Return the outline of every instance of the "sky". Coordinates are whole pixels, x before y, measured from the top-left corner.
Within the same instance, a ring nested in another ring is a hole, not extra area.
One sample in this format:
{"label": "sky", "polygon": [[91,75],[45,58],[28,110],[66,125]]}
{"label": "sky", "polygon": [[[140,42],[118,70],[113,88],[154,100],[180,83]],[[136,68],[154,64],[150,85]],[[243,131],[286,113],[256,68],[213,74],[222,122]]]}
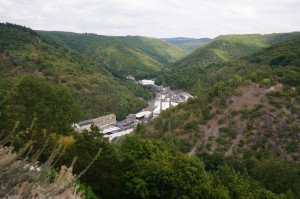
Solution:
{"label": "sky", "polygon": [[220,35],[231,34],[242,34],[259,33],[263,34],[285,32],[300,31],[300,0],[0,0],[0,22],[8,22],[26,26],[36,30],[67,31],[81,33],[94,33],[102,35],[113,35],[117,36],[132,35],[139,35],[159,38],[178,37],[184,37],[201,38],[206,37],[213,38]]}

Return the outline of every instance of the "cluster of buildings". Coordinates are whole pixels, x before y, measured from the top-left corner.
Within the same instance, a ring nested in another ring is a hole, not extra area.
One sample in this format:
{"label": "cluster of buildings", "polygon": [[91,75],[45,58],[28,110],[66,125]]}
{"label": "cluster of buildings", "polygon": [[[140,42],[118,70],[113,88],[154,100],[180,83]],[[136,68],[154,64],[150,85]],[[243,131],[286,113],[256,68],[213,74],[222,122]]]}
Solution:
{"label": "cluster of buildings", "polygon": [[[88,120],[82,121],[74,125],[74,129],[78,132],[82,132],[85,130],[91,130],[92,124],[99,128],[105,137],[109,138],[109,140],[131,133],[136,125],[140,122],[148,122],[151,118],[156,117],[160,114],[162,110],[165,110],[171,107],[177,106],[178,104],[187,100],[192,97],[190,94],[183,92],[179,92],[171,91],[169,87],[163,88],[162,86],[158,86],[154,84],[154,80],[141,80],[137,82],[143,85],[151,86],[157,93],[155,100],[149,102],[149,107],[142,111],[136,114],[131,114],[126,117],[126,119],[120,122],[117,122],[115,114],[111,114]],[[128,76],[127,78],[135,79],[134,77]]]}
{"label": "cluster of buildings", "polygon": [[112,138],[123,136],[123,135],[131,133],[134,129],[135,126],[141,121],[147,121],[152,118],[153,114],[149,111],[143,111],[136,114],[131,114],[126,117],[126,119],[120,122],[117,122],[115,114],[111,114],[92,119],[79,122],[73,125],[73,126],[75,130],[76,131],[80,133],[86,130],[90,131],[93,125],[99,128],[101,133],[110,140],[114,139]]}

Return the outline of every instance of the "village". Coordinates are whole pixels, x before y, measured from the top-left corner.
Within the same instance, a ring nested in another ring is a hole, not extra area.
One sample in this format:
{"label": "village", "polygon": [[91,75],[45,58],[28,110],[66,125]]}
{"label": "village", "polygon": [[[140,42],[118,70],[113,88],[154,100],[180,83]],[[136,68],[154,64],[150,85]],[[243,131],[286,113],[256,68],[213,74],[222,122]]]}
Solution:
{"label": "village", "polygon": [[154,80],[141,80],[136,82],[145,86],[150,86],[156,93],[156,98],[150,101],[148,107],[139,112],[135,114],[129,114],[126,119],[118,122],[115,114],[111,114],[92,119],[81,121],[73,125],[75,131],[80,133],[86,130],[91,130],[92,124],[99,128],[101,133],[107,138],[111,141],[113,141],[119,137],[129,134],[133,132],[138,123],[143,122],[147,122],[156,117],[160,115],[161,111],[168,109],[168,108],[177,106],[178,104],[186,101],[190,98],[194,97],[185,92],[181,92],[173,91],[168,87],[159,86],[155,85]]}

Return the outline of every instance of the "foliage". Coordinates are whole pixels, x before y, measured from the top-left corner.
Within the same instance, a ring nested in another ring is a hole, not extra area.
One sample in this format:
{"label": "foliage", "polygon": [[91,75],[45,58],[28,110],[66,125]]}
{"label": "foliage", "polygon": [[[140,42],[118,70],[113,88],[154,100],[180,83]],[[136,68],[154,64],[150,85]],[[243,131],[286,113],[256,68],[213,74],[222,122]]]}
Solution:
{"label": "foliage", "polygon": [[94,193],[102,198],[120,198],[121,190],[120,192],[121,186],[119,182],[119,176],[121,175],[119,169],[119,162],[116,151],[113,145],[108,142],[102,135],[97,128],[94,127],[90,133],[86,131],[79,135],[75,135],[75,143],[67,147],[60,164],[69,164],[73,161],[73,157],[77,156],[77,161],[75,162],[73,170],[75,174],[79,175],[87,166],[94,158],[99,150],[101,150],[100,156],[96,159],[86,172],[82,175],[80,179],[84,184],[89,185],[92,189]]}
{"label": "foliage", "polygon": [[121,40],[125,42],[131,46],[133,46],[141,50],[150,56],[159,61],[165,65],[169,65],[179,60],[184,57],[187,53],[183,50],[174,45],[167,42],[165,42],[159,39],[149,38],[150,37],[132,36],[128,36],[124,37],[117,37]]}
{"label": "foliage", "polygon": [[32,75],[28,75],[23,77],[11,94],[7,97],[5,102],[1,107],[4,119],[0,122],[2,129],[8,129],[13,127],[15,121],[20,121],[20,125],[19,128],[26,129],[36,119],[35,127],[39,132],[46,128],[48,132],[54,133],[65,134],[71,131],[71,124],[75,121],[77,121],[81,118],[82,110],[77,101],[73,97],[70,91],[66,87],[48,82],[41,78],[36,77]]}
{"label": "foliage", "polygon": [[284,40],[269,47],[265,50],[263,52],[257,53],[251,57],[250,56],[250,60],[257,63],[264,64],[274,67],[279,66],[285,66],[292,65],[296,66],[299,65],[300,58],[298,53],[300,49],[300,43],[299,45],[300,37],[296,36],[289,39],[285,40]]}
{"label": "foliage", "polygon": [[91,188],[91,187],[82,183],[81,184],[79,180],[77,183],[79,186],[78,190],[76,191],[79,192],[80,192],[84,194],[84,198],[87,199],[99,199],[101,198],[97,197]]}
{"label": "foliage", "polygon": [[137,137],[128,137],[121,147],[121,163],[123,167],[122,171],[123,175],[122,179],[125,185],[126,194],[130,198],[151,198],[155,197],[164,198],[182,198],[186,197],[197,198],[203,198],[207,192],[209,177],[205,172],[203,164],[196,158],[181,155],[176,152],[172,146],[166,145],[159,141],[153,141],[146,139],[141,139]]}
{"label": "foliage", "polygon": [[289,190],[293,192],[296,198],[299,198],[300,196],[299,188],[300,184],[299,172],[300,170],[299,165],[296,165],[295,163],[283,161],[278,159],[269,159],[264,161],[260,164],[255,167],[253,172],[256,179],[257,179],[263,183],[268,190],[270,190],[275,193],[287,193]]}

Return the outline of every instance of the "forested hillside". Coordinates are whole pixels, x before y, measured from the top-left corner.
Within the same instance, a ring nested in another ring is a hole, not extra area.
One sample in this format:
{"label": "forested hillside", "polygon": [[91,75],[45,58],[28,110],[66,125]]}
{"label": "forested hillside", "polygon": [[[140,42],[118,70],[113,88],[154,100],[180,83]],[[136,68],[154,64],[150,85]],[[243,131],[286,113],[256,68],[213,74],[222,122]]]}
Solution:
{"label": "forested hillside", "polygon": [[[207,78],[207,71],[213,75],[217,75],[213,73],[222,67],[221,66],[230,61],[229,65],[232,64],[244,65],[239,59],[253,54],[260,51],[269,46],[285,39],[291,38],[300,34],[297,32],[294,33],[287,33],[277,34],[261,35],[257,34],[253,35],[226,35],[218,37],[207,44],[176,63],[171,72],[168,72],[163,75],[165,77],[164,81],[173,88],[182,89],[187,89],[191,91],[199,85],[207,85],[207,82],[210,82],[210,78]],[[219,77],[223,73],[218,73]],[[238,62],[234,63],[237,59]]]}
{"label": "forested hillside", "polygon": [[1,24],[0,29],[1,35],[0,39],[1,47],[0,51],[1,89],[1,98],[5,95],[6,91],[14,88],[25,74],[32,74],[35,76],[44,78],[51,82],[67,89],[72,92],[72,96],[78,101],[84,112],[80,119],[99,116],[105,114],[114,113],[121,118],[130,113],[135,112],[146,106],[146,101],[139,100],[132,92],[139,92],[140,97],[143,97],[143,93],[147,93],[151,92],[132,85],[129,92],[127,87],[121,85],[114,77],[85,57],[77,52],[70,49],[60,44],[39,37],[35,31],[19,26],[8,24]]}
{"label": "forested hillside", "polygon": [[157,72],[159,71],[167,65],[173,63],[181,58],[185,55],[184,51],[172,45],[161,41],[157,39],[142,37],[122,37],[102,36],[94,34],[82,34],[62,32],[49,32],[39,31],[38,33],[43,36],[45,39],[59,43],[78,52],[87,57],[99,67],[104,68],[115,76],[124,79],[127,75],[132,75],[139,79],[146,77],[155,77]]}
{"label": "forested hillside", "polygon": [[128,36],[124,37],[117,37],[121,40],[141,50],[148,55],[159,61],[165,65],[163,66],[169,66],[182,58],[187,55],[187,52],[180,48],[167,42],[162,41],[158,39],[148,37],[134,36]]}

